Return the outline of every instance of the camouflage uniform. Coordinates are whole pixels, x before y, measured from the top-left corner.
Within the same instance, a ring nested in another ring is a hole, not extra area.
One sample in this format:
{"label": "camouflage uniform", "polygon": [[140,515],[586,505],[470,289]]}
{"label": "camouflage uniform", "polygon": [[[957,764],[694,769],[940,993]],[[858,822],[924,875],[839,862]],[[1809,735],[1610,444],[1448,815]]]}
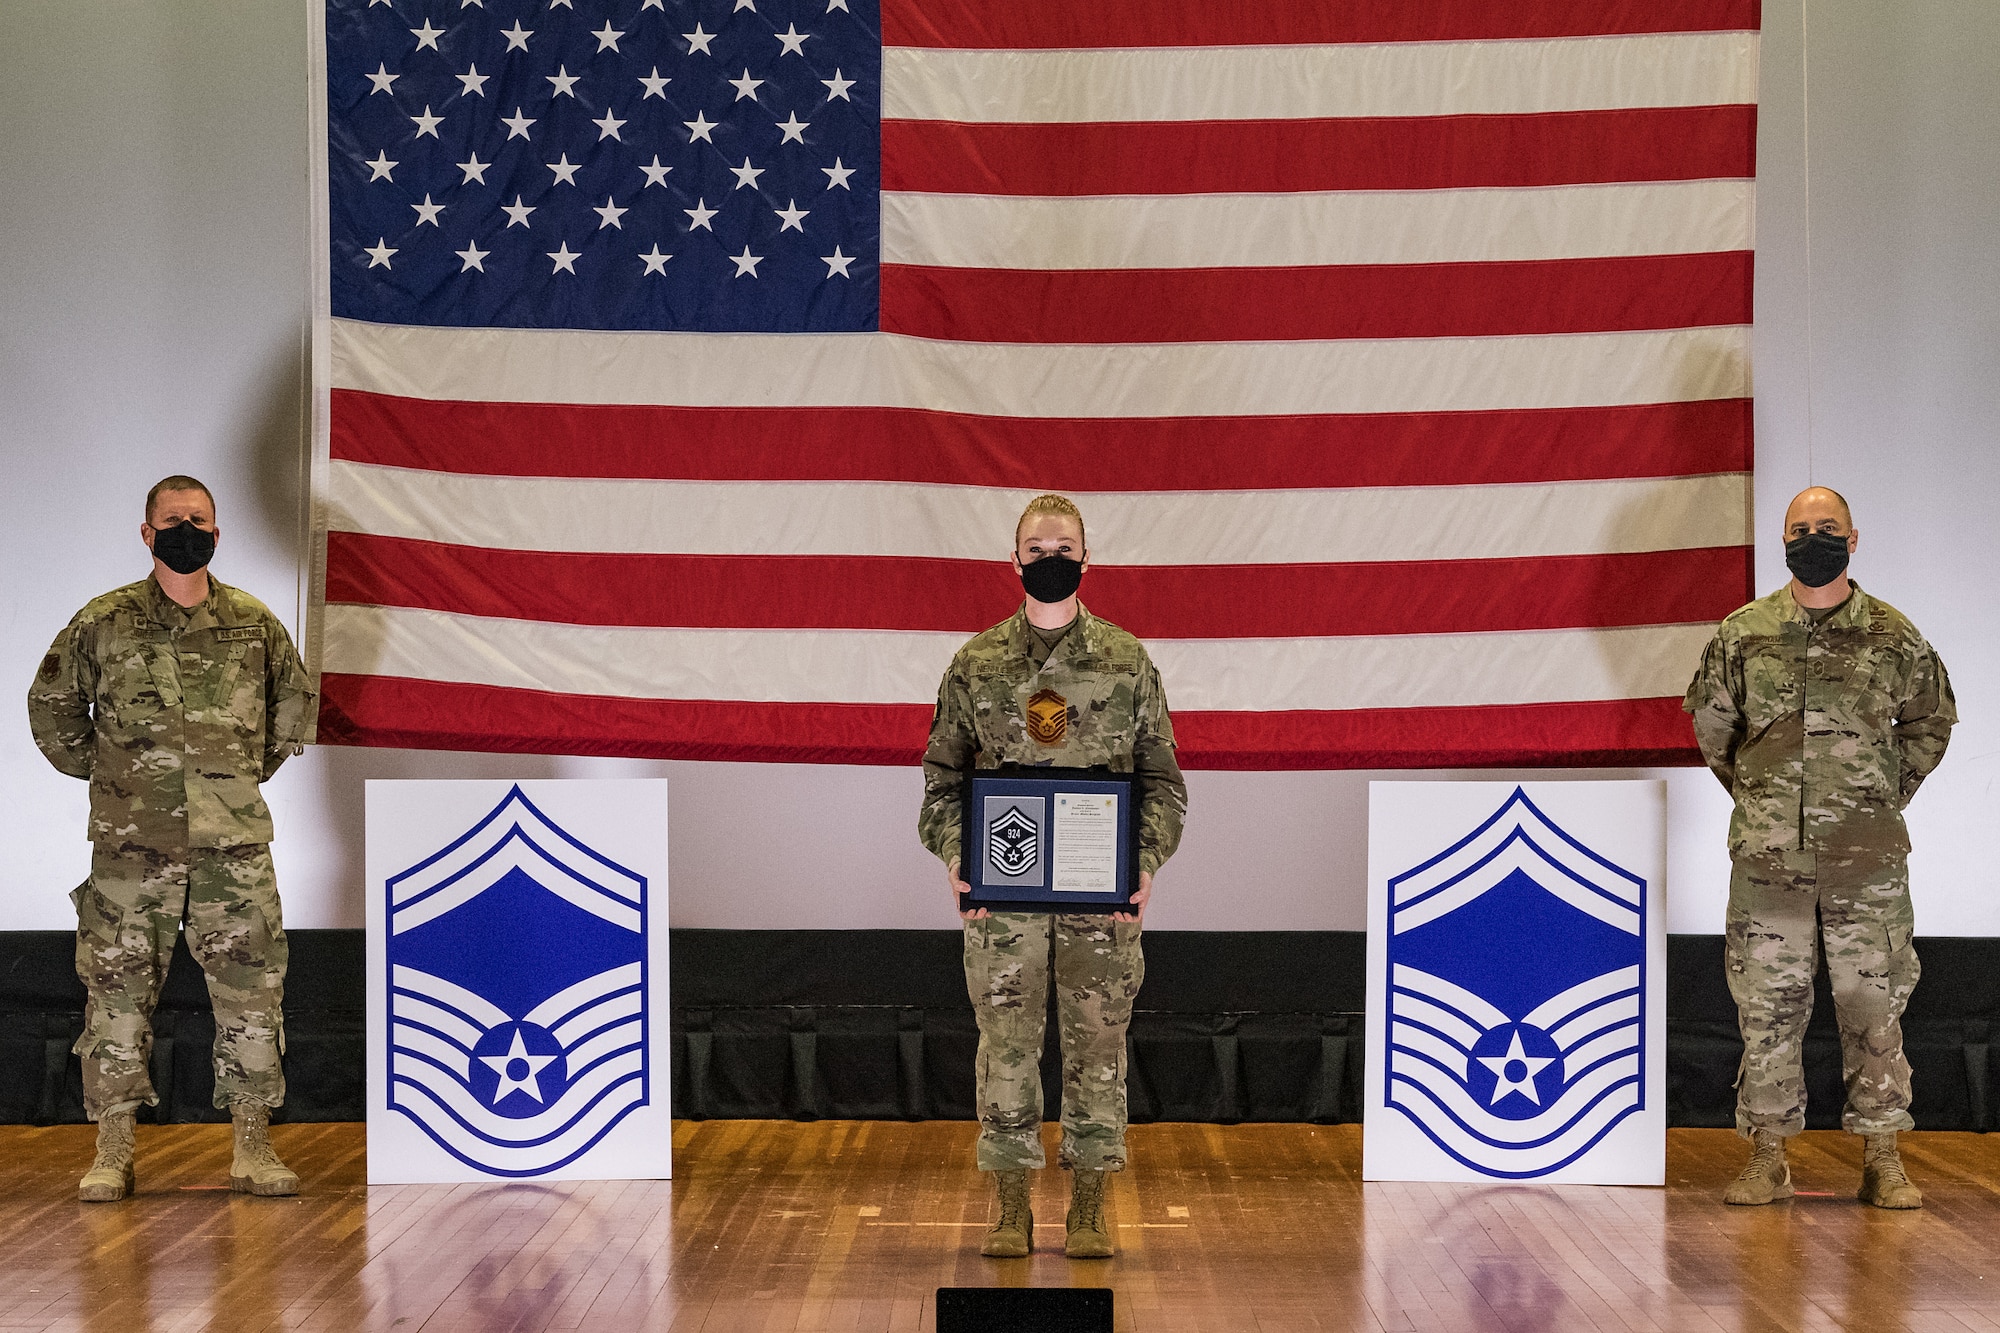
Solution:
{"label": "camouflage uniform", "polygon": [[71,895],[78,912],[76,967],[88,991],[85,1030],[74,1049],[82,1059],[86,1110],[93,1121],[108,1111],[159,1101],[149,1078],[150,1020],[184,916],[190,951],[205,971],[215,1013],[215,1105],[283,1103],[281,1000],[287,949],[269,847],[273,826],[258,786],[310,737],[315,694],[284,626],[257,600],[210,577],[210,595],[194,608],[180,608],[150,577],[93,600],[57,638],[38,670],[27,699],[34,741],[55,768],[90,782],[91,877]]}
{"label": "camouflage uniform", "polygon": [[1748,605],[1721,622],[1683,701],[1706,761],[1736,800],[1729,836],[1733,865],[1726,930],[1728,976],[1745,1044],[1736,1125],[1745,1138],[1760,1128],[1789,1137],[1804,1128],[1805,1093],[1801,1057],[1822,933],[1842,1041],[1847,1100],[1842,1125],[1864,1135],[1911,1129],[1909,1065],[1903,1054],[1900,1019],[1919,975],[1906,870],[1909,843],[1902,808],[1941,759],[1957,715],[1948,678],[1935,652],[1903,615],[1856,587],[1847,601],[1816,622],[1786,588]]}
{"label": "camouflage uniform", "polygon": [[[961,855],[963,781],[966,770],[1003,765],[1107,768],[1140,774],[1140,868],[1151,874],[1177,849],[1186,812],[1186,787],[1175,758],[1172,728],[1159,675],[1137,638],[1083,610],[1053,649],[1041,645],[1022,607],[1011,619],[978,635],[958,651],[943,679],[924,763],[926,791],[918,829],[925,846],[947,864]],[[966,979],[980,1029],[976,1090],[982,1128],[976,1158],[981,1170],[1037,1169],[1046,1163],[1039,1133],[1043,1113],[1040,1068],[1052,957],[1063,1063],[1063,1165],[1113,1171],[1125,1165],[1125,1033],[1144,973],[1140,924],[1115,922],[1105,914],[996,913],[964,924]]]}

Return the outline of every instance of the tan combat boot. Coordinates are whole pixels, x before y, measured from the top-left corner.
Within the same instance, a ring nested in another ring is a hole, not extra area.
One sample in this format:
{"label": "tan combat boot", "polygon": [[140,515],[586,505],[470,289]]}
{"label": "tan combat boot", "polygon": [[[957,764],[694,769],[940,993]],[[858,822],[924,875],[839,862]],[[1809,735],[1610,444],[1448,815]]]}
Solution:
{"label": "tan combat boot", "polygon": [[1071,1201],[1066,1220],[1065,1254],[1071,1258],[1110,1258],[1114,1253],[1114,1246],[1104,1216],[1105,1173],[1101,1170],[1072,1169]]}
{"label": "tan combat boot", "polygon": [[268,1107],[249,1103],[234,1103],[231,1108],[233,1127],[233,1153],[230,1180],[232,1190],[266,1197],[295,1195],[298,1191],[299,1179],[278,1157],[268,1138]]}
{"label": "tan combat boot", "polygon": [[133,1107],[104,1112],[99,1119],[96,1154],[93,1164],[79,1182],[78,1197],[80,1202],[109,1202],[127,1197],[136,1187],[134,1161],[135,1125]]}
{"label": "tan combat boot", "polygon": [[1921,1192],[1906,1176],[1900,1158],[1895,1131],[1866,1136],[1863,1163],[1863,1181],[1857,1197],[1861,1201],[1884,1209],[1915,1209],[1923,1207]]}
{"label": "tan combat boot", "polygon": [[1786,1159],[1785,1138],[1772,1131],[1760,1129],[1754,1132],[1752,1156],[1740,1175],[1725,1191],[1724,1202],[1730,1205],[1760,1205],[1792,1197],[1794,1192]]}
{"label": "tan combat boot", "polygon": [[988,1257],[1024,1258],[1031,1253],[1034,1226],[1030,1202],[1028,1173],[1024,1168],[994,1172],[998,1195],[999,1215],[987,1232],[981,1247],[981,1254]]}

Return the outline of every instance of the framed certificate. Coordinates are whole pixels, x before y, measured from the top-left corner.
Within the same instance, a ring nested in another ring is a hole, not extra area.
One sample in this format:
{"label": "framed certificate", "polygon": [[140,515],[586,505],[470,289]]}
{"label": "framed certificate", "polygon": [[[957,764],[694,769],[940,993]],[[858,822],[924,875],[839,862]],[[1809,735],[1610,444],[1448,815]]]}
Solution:
{"label": "framed certificate", "polygon": [[961,897],[964,906],[1010,911],[1105,912],[1124,910],[1138,883],[1139,828],[1136,775],[1099,769],[1007,768],[970,773],[965,786],[964,837],[959,872],[971,891]]}

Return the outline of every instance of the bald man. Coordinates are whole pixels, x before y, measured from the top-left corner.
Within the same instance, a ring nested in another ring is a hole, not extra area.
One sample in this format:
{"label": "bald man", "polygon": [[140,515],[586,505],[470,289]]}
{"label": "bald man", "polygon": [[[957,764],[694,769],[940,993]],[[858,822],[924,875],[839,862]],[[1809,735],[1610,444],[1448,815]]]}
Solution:
{"label": "bald man", "polygon": [[1901,811],[1944,754],[1956,713],[1949,680],[1935,652],[1905,616],[1853,583],[1846,569],[1859,540],[1847,502],[1833,490],[1813,486],[1793,499],[1784,518],[1789,585],[1738,610],[1721,623],[1683,700],[1705,760],[1735,800],[1729,835],[1733,866],[1726,923],[1726,963],[1745,1047],[1738,1085],[1737,1130],[1754,1145],[1750,1162],[1724,1195],[1727,1204],[1764,1204],[1793,1195],[1784,1142],[1803,1129],[1806,1098],[1801,1057],[1822,937],[1842,1043],[1846,1096],[1842,1127],[1865,1138],[1860,1200],[1882,1208],[1920,1208],[1921,1195],[1900,1164],[1896,1134],[1912,1128],[1910,1067],[1904,1055],[1900,1020],[1919,975],[1906,867],[1909,839]]}

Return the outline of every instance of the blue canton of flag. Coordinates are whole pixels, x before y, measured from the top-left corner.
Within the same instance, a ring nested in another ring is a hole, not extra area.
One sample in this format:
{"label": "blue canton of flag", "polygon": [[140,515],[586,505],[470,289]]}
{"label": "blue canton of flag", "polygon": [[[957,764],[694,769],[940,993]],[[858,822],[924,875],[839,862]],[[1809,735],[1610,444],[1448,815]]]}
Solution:
{"label": "blue canton of flag", "polygon": [[1646,881],[1591,851],[1555,824],[1518,787],[1492,816],[1451,848],[1391,879],[1385,1104],[1397,1108],[1452,1158],[1486,1175],[1503,1178],[1538,1178],[1575,1161],[1645,1103]]}
{"label": "blue canton of flag", "polygon": [[327,0],[327,42],[332,314],[389,324],[699,331],[862,331],[878,327],[881,42],[877,0]]}

